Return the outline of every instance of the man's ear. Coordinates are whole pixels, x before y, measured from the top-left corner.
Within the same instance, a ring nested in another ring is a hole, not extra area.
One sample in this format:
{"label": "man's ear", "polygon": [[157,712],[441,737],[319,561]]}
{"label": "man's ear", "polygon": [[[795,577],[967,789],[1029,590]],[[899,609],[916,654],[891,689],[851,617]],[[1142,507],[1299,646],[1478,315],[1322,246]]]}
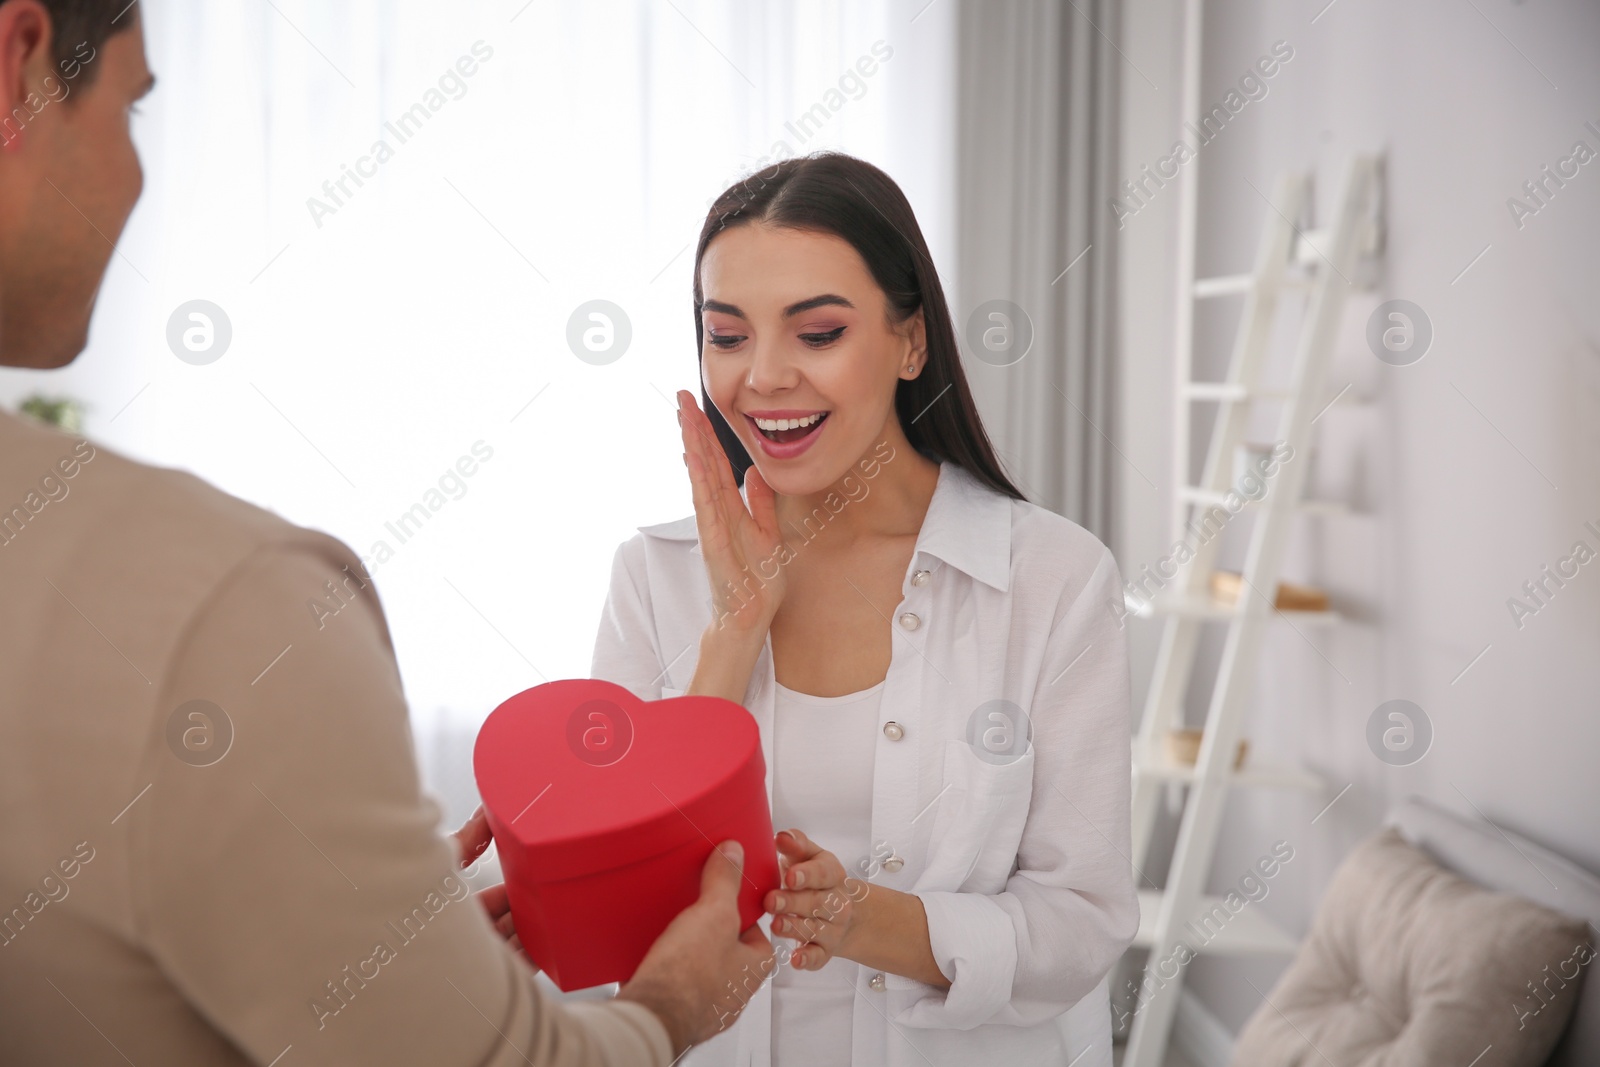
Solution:
{"label": "man's ear", "polygon": [[38,0],[7,0],[0,4],[0,134],[7,146],[24,129],[13,117],[14,110],[21,108],[30,120],[33,113],[26,107],[29,96],[37,94],[45,76],[52,73],[53,26],[48,12]]}

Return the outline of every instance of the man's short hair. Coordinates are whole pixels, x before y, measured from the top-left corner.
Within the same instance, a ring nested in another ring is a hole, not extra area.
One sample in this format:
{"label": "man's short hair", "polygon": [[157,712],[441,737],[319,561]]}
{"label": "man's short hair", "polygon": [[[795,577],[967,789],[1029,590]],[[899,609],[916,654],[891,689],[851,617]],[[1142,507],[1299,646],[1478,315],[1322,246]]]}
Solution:
{"label": "man's short hair", "polygon": [[[138,19],[137,0],[40,0],[52,20],[52,50],[56,70],[62,70],[62,63],[81,57],[76,51],[84,44],[97,51],[108,38],[133,26]],[[85,81],[93,79],[94,65],[90,63],[84,70]],[[1,6],[8,0],[0,0]]]}

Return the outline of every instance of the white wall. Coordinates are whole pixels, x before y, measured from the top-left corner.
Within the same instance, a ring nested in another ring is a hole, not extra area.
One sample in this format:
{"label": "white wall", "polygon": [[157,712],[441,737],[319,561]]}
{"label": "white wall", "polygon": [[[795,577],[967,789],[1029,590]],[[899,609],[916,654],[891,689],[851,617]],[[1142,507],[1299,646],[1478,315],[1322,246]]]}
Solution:
{"label": "white wall", "polygon": [[[1325,797],[1239,791],[1229,802],[1211,888],[1231,883],[1279,838],[1297,850],[1261,907],[1297,934],[1304,932],[1333,868],[1399,796],[1414,792],[1527,835],[1600,871],[1600,655],[1600,559],[1584,567],[1518,630],[1506,602],[1581,540],[1599,551],[1600,464],[1600,157],[1585,166],[1519,229],[1506,205],[1546,163],[1554,167],[1580,139],[1600,153],[1600,78],[1600,10],[1594,4],[1352,0],[1305,4],[1218,0],[1207,5],[1201,99],[1209,108],[1279,39],[1295,54],[1199,156],[1199,274],[1247,270],[1266,208],[1258,194],[1285,168],[1314,171],[1321,225],[1347,154],[1378,149],[1388,152],[1389,243],[1386,281],[1349,301],[1327,394],[1345,386],[1369,402],[1336,406],[1320,419],[1308,491],[1349,501],[1358,513],[1339,519],[1298,518],[1283,576],[1327,587],[1350,621],[1334,630],[1297,632],[1280,623],[1270,636],[1246,733],[1258,749],[1298,757],[1332,783]],[[1163,495],[1170,489],[1170,358],[1177,188],[1169,185],[1122,230],[1127,456],[1158,488],[1129,475],[1119,558],[1126,573],[1159,556],[1170,541]],[[1178,132],[1180,3],[1134,3],[1124,22],[1125,176],[1168,152]],[[1188,985],[1234,1031],[1257,1006],[1282,964],[1202,958],[1188,968]],[[1363,328],[1379,302],[1398,297],[1421,305],[1436,333],[1427,356],[1411,367],[1387,367],[1368,350]],[[1432,749],[1411,767],[1387,767],[1368,750],[1364,728],[1376,705],[1397,697],[1420,704],[1436,730]],[[1222,375],[1239,303],[1204,306],[1196,319],[1200,376]],[[1158,628],[1136,622],[1132,642],[1137,700],[1149,680]],[[1212,673],[1201,671],[1190,700],[1190,722],[1202,717]],[[1224,551],[1224,566],[1242,561],[1242,540]],[[1347,783],[1352,788],[1313,825],[1310,821]],[[1195,407],[1202,434],[1213,408]],[[1160,881],[1164,857],[1147,870]]]}

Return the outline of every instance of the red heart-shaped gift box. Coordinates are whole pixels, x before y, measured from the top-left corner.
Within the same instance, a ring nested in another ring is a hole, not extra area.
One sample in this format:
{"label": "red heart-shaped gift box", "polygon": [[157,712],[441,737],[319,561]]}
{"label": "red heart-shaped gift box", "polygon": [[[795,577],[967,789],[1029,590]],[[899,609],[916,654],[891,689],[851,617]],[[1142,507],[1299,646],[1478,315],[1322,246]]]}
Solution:
{"label": "red heart-shaped gift box", "polygon": [[486,719],[475,742],[474,769],[487,820],[496,841],[516,930],[529,956],[565,991],[630,979],[651,945],[675,916],[698,898],[703,866],[717,843],[740,840],[746,855],[739,897],[740,922],[745,929],[761,918],[763,897],[780,884],[758,727],[746,708],[722,698],[693,695],[646,703],[619,685],[597,679],[553,681],[525,691],[500,704]]}

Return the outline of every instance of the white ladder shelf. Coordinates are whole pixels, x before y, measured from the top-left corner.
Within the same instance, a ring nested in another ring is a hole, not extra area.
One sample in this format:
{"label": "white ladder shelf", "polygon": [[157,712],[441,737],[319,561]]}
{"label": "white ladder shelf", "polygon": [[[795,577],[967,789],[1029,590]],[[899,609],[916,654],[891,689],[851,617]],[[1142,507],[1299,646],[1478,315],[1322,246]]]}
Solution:
{"label": "white ladder shelf", "polygon": [[[1347,166],[1331,227],[1303,232],[1293,221],[1311,213],[1310,176],[1284,174],[1275,186],[1252,274],[1192,280],[1188,294],[1193,300],[1243,294],[1244,306],[1226,381],[1195,383],[1190,365],[1190,337],[1180,337],[1176,480],[1189,479],[1187,404],[1212,401],[1218,408],[1199,486],[1179,485],[1173,503],[1175,537],[1192,541],[1191,522],[1216,513],[1234,478],[1234,460],[1255,403],[1282,404],[1276,440],[1293,448],[1289,458],[1278,463],[1261,501],[1238,510],[1238,520],[1251,522],[1241,593],[1231,605],[1213,600],[1209,585],[1222,537],[1214,530],[1164,587],[1149,599],[1128,597],[1129,614],[1164,618],[1162,638],[1138,735],[1133,741],[1132,864],[1142,882],[1162,792],[1189,786],[1165,890],[1140,890],[1141,924],[1133,945],[1149,950],[1149,969],[1178,953],[1179,941],[1193,952],[1225,954],[1293,954],[1298,941],[1250,907],[1233,916],[1202,946],[1184,928],[1222,900],[1204,895],[1228,788],[1242,786],[1322,791],[1322,779],[1306,769],[1259,760],[1253,753],[1235,770],[1233,755],[1256,672],[1264,628],[1278,614],[1299,625],[1338,622],[1332,611],[1278,611],[1274,603],[1289,526],[1295,514],[1337,514],[1341,504],[1303,500],[1309,444],[1346,294],[1366,277],[1382,246],[1381,159],[1357,155]],[[1182,704],[1192,673],[1202,625],[1219,622],[1228,626],[1195,766],[1175,764],[1163,755],[1164,734],[1183,725]],[[1136,1012],[1122,1067],[1161,1067],[1184,974],[1182,965]],[[1281,292],[1304,289],[1308,297],[1295,346],[1291,384],[1285,391],[1260,388]]]}

